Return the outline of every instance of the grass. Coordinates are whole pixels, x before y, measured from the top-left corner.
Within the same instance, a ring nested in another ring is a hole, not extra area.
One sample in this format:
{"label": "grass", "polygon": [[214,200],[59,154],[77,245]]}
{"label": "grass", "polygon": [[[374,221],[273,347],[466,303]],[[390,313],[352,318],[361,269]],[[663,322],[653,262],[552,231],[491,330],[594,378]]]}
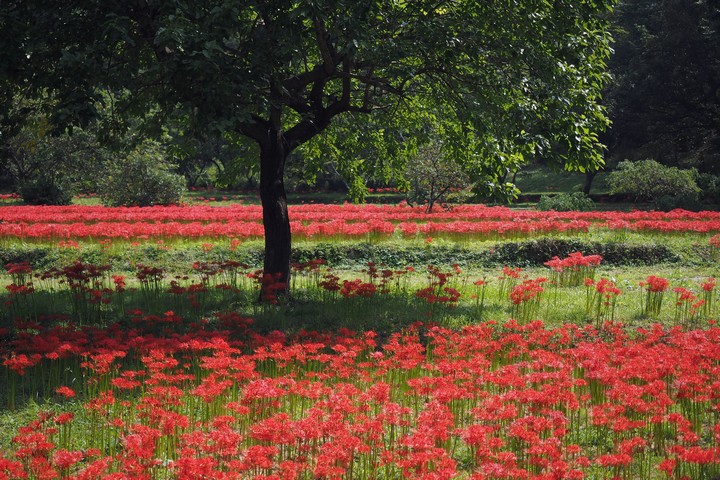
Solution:
{"label": "grass", "polygon": [[[104,324],[119,320],[125,321],[126,311],[139,309],[148,314],[161,315],[169,309],[192,320],[212,316],[213,312],[233,310],[254,318],[260,331],[278,328],[289,331],[302,329],[321,330],[348,328],[355,330],[377,330],[387,334],[416,321],[432,321],[448,326],[459,326],[490,319],[503,321],[515,315],[509,300],[507,288],[501,291],[502,268],[498,266],[490,268],[462,267],[462,273],[453,275],[449,286],[461,292],[460,301],[447,305],[431,305],[417,297],[416,292],[430,285],[432,278],[426,271],[427,265],[414,264],[415,272],[398,277],[390,295],[377,294],[370,298],[347,298],[322,290],[318,286],[324,275],[336,275],[340,281],[372,281],[359,265],[353,268],[325,268],[313,274],[295,273],[293,277],[293,294],[282,308],[257,305],[256,300],[258,295],[257,284],[245,277],[245,272],[252,272],[255,267],[245,269],[233,283],[239,290],[217,290],[214,285],[225,283],[229,277],[213,277],[206,281],[207,291],[198,294],[201,305],[193,307],[187,294],[169,294],[170,281],[176,281],[183,287],[204,283],[199,273],[187,262],[184,267],[177,265],[174,271],[166,271],[158,289],[151,296],[144,292],[135,277],[135,270],[110,271],[105,278],[105,286],[113,288],[109,274],[126,274],[128,291],[122,295],[122,305],[116,300],[98,310],[82,310],[84,304],[76,305],[66,287],[54,280],[37,282],[32,307],[7,308],[7,315],[25,311],[34,318],[41,314],[60,314],[84,323],[98,321]],[[641,310],[642,298],[638,286],[649,274],[668,278],[672,287],[686,287],[699,293],[699,281],[720,275],[715,265],[660,264],[642,267],[602,265],[594,277],[611,279],[624,293],[618,298],[614,319],[633,327],[656,321],[669,325],[675,323],[674,294],[668,291],[665,297],[665,306],[656,318],[643,318]],[[554,287],[549,282],[543,285],[545,290],[536,316],[551,325],[592,322],[593,318],[585,309],[587,294],[585,287]],[[552,272],[547,267],[531,267],[522,269],[522,278],[552,277]],[[481,293],[473,283],[484,278],[487,283],[483,305],[479,306],[475,297]],[[453,272],[449,265],[440,265],[442,271]],[[152,259],[142,259],[143,264],[153,266]],[[2,283],[9,284],[10,278],[5,276]],[[380,270],[389,268],[379,264]]]}
{"label": "grass", "polygon": [[[581,191],[585,181],[585,174],[578,172],[571,172],[554,170],[547,167],[539,166],[534,167],[529,167],[518,172],[516,179],[516,185],[521,191],[523,195],[548,195],[560,193],[567,193]],[[591,193],[595,195],[604,195],[609,193],[609,189],[606,181],[606,173],[599,171],[592,183]]]}

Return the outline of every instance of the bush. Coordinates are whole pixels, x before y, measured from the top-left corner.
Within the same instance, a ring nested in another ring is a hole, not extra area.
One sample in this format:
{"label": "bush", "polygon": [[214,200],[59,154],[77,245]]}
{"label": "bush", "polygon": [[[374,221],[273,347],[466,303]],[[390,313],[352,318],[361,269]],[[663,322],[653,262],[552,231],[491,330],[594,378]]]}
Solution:
{"label": "bush", "polygon": [[646,244],[634,244],[622,242],[612,242],[608,243],[590,242],[574,239],[541,238],[536,240],[517,242],[507,242],[496,245],[487,256],[486,263],[492,265],[540,266],[555,256],[562,258],[579,251],[586,255],[602,255],[604,265],[653,265],[663,263],[680,262],[680,258],[668,245],[652,243]]}
{"label": "bush", "polygon": [[664,165],[652,160],[645,160],[633,162],[627,160],[619,163],[617,169],[608,175],[608,182],[612,193],[631,195],[635,201],[652,202],[658,207],[673,208],[690,205],[697,201],[701,192],[696,182],[697,174],[696,169],[684,170]]}
{"label": "bush", "polygon": [[68,205],[71,203],[73,194],[71,184],[67,179],[60,177],[48,175],[43,175],[39,177],[30,179],[20,184],[19,189],[19,193],[25,203],[33,205]]}
{"label": "bush", "polygon": [[110,206],[140,206],[167,205],[179,203],[186,189],[184,177],[171,172],[173,166],[165,160],[162,148],[157,143],[147,142],[139,146],[124,159],[108,168],[108,172],[99,183],[98,190],[103,204]]}
{"label": "bush", "polygon": [[702,207],[698,195],[666,195],[659,198],[655,203],[656,208],[661,211],[670,211],[676,209],[681,209],[695,211],[699,211]]}
{"label": "bush", "polygon": [[447,203],[465,203],[472,195],[472,186],[468,176],[460,165],[445,156],[440,145],[432,144],[420,149],[417,155],[408,164],[405,171],[405,175],[410,187],[406,197],[409,204],[425,204],[426,212],[430,213],[436,204],[443,205]]}
{"label": "bush", "polygon": [[537,210],[546,211],[553,210],[558,212],[565,211],[591,211],[594,207],[594,201],[581,192],[577,192],[573,193],[563,193],[553,196],[542,195],[536,206]]}
{"label": "bush", "polygon": [[697,186],[701,189],[702,193],[702,197],[705,199],[715,199],[720,198],[720,177],[712,174],[704,173],[700,173],[697,178]]}

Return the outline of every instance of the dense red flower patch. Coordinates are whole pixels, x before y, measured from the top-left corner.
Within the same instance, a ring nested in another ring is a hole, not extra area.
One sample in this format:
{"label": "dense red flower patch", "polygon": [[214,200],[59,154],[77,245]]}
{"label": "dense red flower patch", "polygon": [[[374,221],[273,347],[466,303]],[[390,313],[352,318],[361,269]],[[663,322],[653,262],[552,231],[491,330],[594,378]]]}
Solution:
{"label": "dense red flower patch", "polygon": [[[425,214],[423,208],[404,205],[313,205],[290,205],[291,228],[296,236],[311,237],[358,237],[370,235],[387,236],[397,232],[407,236],[422,235],[455,234],[492,237],[562,232],[584,232],[591,228],[617,229],[634,231],[715,233],[720,231],[720,212],[692,212],[677,210],[668,213],[640,211],[628,212],[543,212],[477,205],[459,206],[451,210]],[[80,206],[58,207],[8,206],[0,209],[0,237],[35,238],[56,238],[61,239],[91,237],[95,238],[174,237],[212,237],[231,236],[241,238],[263,236],[261,206],[234,205],[225,207],[189,206],[137,208],[111,208],[95,206]]]}
{"label": "dense red flower patch", "polygon": [[629,334],[612,322],[599,329],[569,325],[551,330],[537,321],[527,325],[486,323],[455,330],[420,325],[396,334],[379,346],[372,331],[360,335],[345,331],[335,335],[301,332],[290,339],[278,332],[263,336],[252,333],[249,320],[222,313],[224,331],[198,326],[193,333],[159,337],[139,329],[130,330],[113,325],[105,329],[69,326],[29,331],[4,347],[3,364],[11,390],[37,396],[39,387],[55,382],[47,395],[60,403],[18,430],[10,449],[0,455],[0,478],[134,479],[139,478],[217,479],[372,478],[573,479],[590,478],[663,478],[712,479],[720,473],[720,330],[665,329],[657,325]]}
{"label": "dense red flower patch", "polygon": [[[595,325],[548,327],[536,320],[540,302],[570,276],[591,273],[602,259],[577,252],[546,265],[555,279],[530,278],[519,268],[505,267],[497,278],[468,279],[459,266],[390,270],[369,262],[361,279],[341,279],[319,259],[293,266],[298,275],[335,306],[347,302],[362,308],[384,295],[405,295],[430,309],[467,307],[468,289],[474,293],[476,309],[484,304],[488,282],[515,318],[507,323],[485,322],[457,330],[419,324],[379,340],[374,332],[257,334],[252,319],[231,311],[206,313],[202,302],[211,288],[236,294],[274,280],[235,261],[195,262],[189,275],[174,278],[161,268],[138,264],[132,279],[110,273],[108,267],[78,262],[36,273],[28,263],[8,264],[4,317],[8,328],[0,328],[0,408],[11,411],[31,400],[42,406],[38,417],[16,429],[11,444],[0,446],[0,479],[294,479],[307,478],[530,479],[716,479],[720,474],[720,330],[712,319],[716,280],[710,277],[695,286],[671,286],[668,279],[648,275],[635,295],[646,318],[659,314],[663,292],[675,292],[675,328],[654,325],[632,331],[610,321],[620,289],[610,280],[586,278],[586,316]],[[155,306],[161,293],[174,297],[179,308],[198,313],[186,316],[174,308],[148,312],[127,303],[129,293]],[[62,296],[70,314],[46,311]],[[406,279],[422,274],[428,282],[414,291]]]}

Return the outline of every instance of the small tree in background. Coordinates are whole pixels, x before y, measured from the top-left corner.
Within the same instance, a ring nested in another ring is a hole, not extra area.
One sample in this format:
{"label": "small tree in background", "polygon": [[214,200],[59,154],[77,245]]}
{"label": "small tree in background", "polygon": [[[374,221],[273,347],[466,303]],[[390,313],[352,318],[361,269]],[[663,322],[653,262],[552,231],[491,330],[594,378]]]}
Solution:
{"label": "small tree in background", "polygon": [[435,204],[456,203],[462,203],[466,201],[473,195],[469,177],[460,165],[444,156],[440,144],[434,143],[421,148],[416,156],[408,164],[405,174],[409,187],[407,198],[409,203],[416,203],[425,204],[427,213],[431,213]]}
{"label": "small tree in background", "polygon": [[673,208],[690,205],[696,202],[701,191],[696,182],[697,171],[695,169],[683,170],[676,167],[670,167],[663,165],[652,159],[633,162],[627,161],[620,162],[615,170],[609,174],[608,178],[611,194],[624,194],[632,196],[635,202],[649,202],[668,208]]}
{"label": "small tree in background", "polygon": [[39,115],[29,121],[1,147],[2,152],[1,168],[9,176],[15,189],[27,204],[68,205],[71,201],[74,192],[90,193],[95,191],[97,180],[101,177],[106,165],[114,160],[116,153],[99,144],[95,132],[78,128],[73,134],[52,132],[46,118]]}
{"label": "small tree in background", "polygon": [[103,204],[110,206],[144,206],[178,204],[185,190],[185,178],[181,175],[172,172],[173,166],[166,160],[164,151],[160,145],[154,142],[146,142],[133,149],[124,160],[110,166],[106,174],[99,184],[98,189]]}

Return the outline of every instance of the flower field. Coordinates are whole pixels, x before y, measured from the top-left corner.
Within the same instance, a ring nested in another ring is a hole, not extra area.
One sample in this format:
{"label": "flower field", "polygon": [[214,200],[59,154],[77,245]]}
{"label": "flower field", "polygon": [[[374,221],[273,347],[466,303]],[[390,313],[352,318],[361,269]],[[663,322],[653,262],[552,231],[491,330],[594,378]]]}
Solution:
{"label": "flower field", "polygon": [[[144,259],[122,267],[77,260],[51,267],[18,260],[4,265],[0,342],[0,474],[0,479],[624,479],[716,479],[720,477],[720,329],[716,324],[720,300],[713,266],[611,268],[602,256],[579,253],[547,258],[538,266],[479,269],[456,264],[389,267],[371,262],[356,271],[340,270],[319,258],[293,265],[293,299],[269,298],[263,305],[256,303],[262,272],[233,258],[195,260],[171,270]],[[411,207],[310,205],[291,208],[294,235],[344,239],[375,235],[401,242],[417,236],[478,239],[578,233],[619,229],[663,235],[687,235],[710,248],[720,248],[720,216],[716,212],[544,213],[472,205],[428,216]],[[99,243],[116,238],[152,244],[191,236],[203,241],[221,237],[252,238],[249,225],[260,226],[257,207],[200,207],[109,209],[98,207],[0,207],[0,234],[8,243],[29,241],[57,245],[71,256],[76,241]]]}
{"label": "flower field", "polygon": [[[671,212],[543,212],[477,205],[459,206],[451,210],[426,214],[422,207],[378,205],[290,205],[291,230],[296,238],[362,238],[371,235],[383,237],[399,234],[405,237],[419,235],[441,235],[491,239],[530,235],[586,232],[591,229],[665,233],[720,233],[720,212],[690,212],[679,210]],[[0,238],[40,239],[97,238],[174,237],[213,238],[230,236],[240,238],[262,237],[261,206],[237,205],[228,207],[196,206],[188,207],[114,208],[91,206],[51,207],[8,206],[0,208]]]}

